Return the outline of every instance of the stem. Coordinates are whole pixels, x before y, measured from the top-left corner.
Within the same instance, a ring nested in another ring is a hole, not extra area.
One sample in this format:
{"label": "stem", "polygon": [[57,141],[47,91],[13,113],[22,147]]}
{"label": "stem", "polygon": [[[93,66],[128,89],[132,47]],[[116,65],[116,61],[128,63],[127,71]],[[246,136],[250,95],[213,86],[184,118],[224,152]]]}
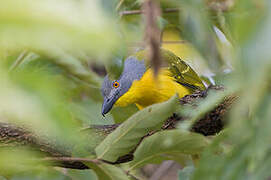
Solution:
{"label": "stem", "polygon": [[[129,10],[125,11],[121,11],[119,14],[120,16],[127,15],[144,14],[143,13],[145,12],[142,10]],[[178,8],[167,8],[161,12],[166,13],[170,13],[179,12],[180,9]]]}
{"label": "stem", "polygon": [[91,162],[97,164],[101,163],[100,162],[99,160],[95,159],[80,158],[78,157],[45,157],[47,158],[43,158],[42,161],[46,161],[61,162]]}
{"label": "stem", "polygon": [[9,72],[12,71],[18,67],[18,65],[20,65],[26,56],[28,52],[29,51],[25,50],[21,53],[20,54],[13,64],[12,65],[9,70]]}

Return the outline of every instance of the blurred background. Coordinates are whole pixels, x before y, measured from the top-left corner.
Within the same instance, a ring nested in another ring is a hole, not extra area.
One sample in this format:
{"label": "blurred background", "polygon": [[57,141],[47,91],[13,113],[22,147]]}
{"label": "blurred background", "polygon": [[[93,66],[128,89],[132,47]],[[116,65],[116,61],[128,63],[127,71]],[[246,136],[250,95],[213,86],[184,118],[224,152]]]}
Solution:
{"label": "blurred background", "polygon": [[[146,46],[147,30],[149,25],[144,12],[144,4],[147,0],[44,0],[0,0],[0,122],[16,124],[39,136],[45,136],[58,144],[66,145],[75,144],[79,145],[71,153],[81,157],[95,157],[94,148],[104,137],[93,136],[93,142],[85,141],[84,137],[78,136],[78,130],[94,125],[105,125],[123,122],[139,110],[134,106],[113,109],[105,118],[101,114],[102,97],[100,91],[101,84],[106,71],[114,73],[120,71],[122,60],[129,55]],[[134,172],[142,179],[266,179],[271,176],[270,168],[271,164],[271,98],[270,94],[271,42],[271,2],[266,0],[154,0],[156,5],[152,10],[158,12],[155,18],[160,34],[160,46],[173,52],[190,65],[201,77],[207,85],[222,85],[226,88],[222,95],[208,97],[197,113],[192,113],[196,120],[204,112],[221,102],[221,98],[231,94],[238,95],[238,100],[226,117],[227,125],[223,132],[210,138],[212,142],[203,153],[196,167],[189,165],[185,167],[172,161],[166,161],[158,165],[148,165]],[[29,159],[38,158],[42,155],[25,148],[6,148],[5,143],[0,143],[0,179],[24,180],[37,179],[69,179],[74,180],[97,179],[96,170],[76,170],[50,167],[38,161],[29,161]],[[82,148],[89,145],[93,150],[86,152]],[[223,153],[218,156],[216,152],[218,147],[223,149]],[[122,166],[117,168],[127,169],[126,165]]]}

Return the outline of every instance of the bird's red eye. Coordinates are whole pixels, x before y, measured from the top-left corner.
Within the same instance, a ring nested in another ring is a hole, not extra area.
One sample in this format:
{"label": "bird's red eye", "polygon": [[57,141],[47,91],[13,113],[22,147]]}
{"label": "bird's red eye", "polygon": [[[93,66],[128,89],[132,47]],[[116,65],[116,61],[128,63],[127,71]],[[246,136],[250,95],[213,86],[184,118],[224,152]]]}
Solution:
{"label": "bird's red eye", "polygon": [[113,81],[113,86],[114,88],[118,88],[119,86],[119,84],[116,80],[114,83]]}

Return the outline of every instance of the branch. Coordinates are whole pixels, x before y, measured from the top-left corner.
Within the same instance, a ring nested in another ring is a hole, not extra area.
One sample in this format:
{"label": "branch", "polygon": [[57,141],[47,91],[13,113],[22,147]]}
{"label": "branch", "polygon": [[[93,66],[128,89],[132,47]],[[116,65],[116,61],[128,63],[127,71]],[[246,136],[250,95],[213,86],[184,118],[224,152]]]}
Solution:
{"label": "branch", "polygon": [[29,51],[25,50],[24,51],[20,53],[20,54],[13,64],[11,66],[9,69],[9,71],[12,71],[18,67],[18,65],[22,64],[21,63],[28,54],[28,52]]}
{"label": "branch", "polygon": [[[128,11],[123,11],[119,12],[120,17],[121,16],[125,15],[129,15],[142,14],[146,12],[143,10],[126,10]],[[172,13],[179,12],[179,8],[167,8],[163,10],[163,13]]]}
{"label": "branch", "polygon": [[[228,0],[224,1],[214,0],[207,0],[206,3],[207,6],[210,10],[215,11],[225,12],[230,10],[234,5],[235,4],[235,0]],[[136,15],[145,13],[144,10],[139,10],[140,9],[136,10],[130,10],[120,11],[119,13],[120,17],[130,15]],[[180,8],[166,8],[162,10],[162,13],[175,13],[180,11]],[[117,6],[118,8],[119,10],[119,6]]]}
{"label": "branch", "polygon": [[[78,158],[72,157],[71,152],[50,141],[43,138],[42,139],[36,135],[22,128],[16,126],[12,124],[0,122],[0,145],[3,147],[16,147],[25,146],[33,148],[36,151],[43,153],[46,157],[40,161],[46,161],[51,163],[55,166],[77,169],[85,169],[89,168],[82,162],[95,162],[96,163],[101,160],[93,160],[82,158]],[[206,135],[212,135],[217,133],[223,128],[224,122],[224,117],[226,113],[233,103],[238,98],[235,96],[229,96],[224,99],[224,101],[211,111],[207,113],[204,117],[195,123],[191,130],[192,131]],[[223,88],[216,86],[208,88],[206,91],[201,92],[197,92],[191,95],[188,95],[181,99],[180,98],[180,103],[184,105],[189,104],[194,104],[196,100],[205,98],[207,95],[209,90],[212,89],[219,91],[223,91]],[[166,130],[175,128],[177,123],[185,119],[185,117],[180,117],[175,114],[169,118],[164,124],[161,130]],[[93,129],[98,132],[101,132],[107,135],[116,129],[120,124],[114,124],[112,125],[94,125],[89,128]],[[131,153],[121,157],[113,164],[123,163],[133,160],[133,151]],[[147,137],[157,132],[150,132],[143,137],[142,136],[142,140]],[[88,138],[92,138],[91,134]]]}
{"label": "branch", "polygon": [[160,42],[161,32],[157,24],[158,17],[160,14],[161,9],[160,8],[160,4],[157,2],[153,0],[146,0],[143,4],[142,9],[144,10],[145,20],[145,36],[146,46],[149,50],[149,58],[154,71],[154,75],[156,76],[158,75],[158,71],[162,62],[161,58],[160,49]]}

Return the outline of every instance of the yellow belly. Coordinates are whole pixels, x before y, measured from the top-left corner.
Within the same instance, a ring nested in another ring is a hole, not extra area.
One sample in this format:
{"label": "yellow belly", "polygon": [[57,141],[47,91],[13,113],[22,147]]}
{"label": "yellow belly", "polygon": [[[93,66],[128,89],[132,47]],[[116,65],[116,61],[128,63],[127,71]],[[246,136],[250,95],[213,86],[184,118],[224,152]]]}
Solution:
{"label": "yellow belly", "polygon": [[180,98],[186,95],[192,93],[187,88],[174,81],[174,79],[171,75],[169,71],[165,69],[161,69],[159,74],[157,78],[153,78],[153,71],[150,69],[146,71],[146,72],[139,81],[134,81],[132,85],[128,91],[122,96],[118,99],[115,105],[120,106],[126,106],[130,104],[135,104],[141,109],[153,104],[165,101],[177,93],[179,93],[178,94]]}

